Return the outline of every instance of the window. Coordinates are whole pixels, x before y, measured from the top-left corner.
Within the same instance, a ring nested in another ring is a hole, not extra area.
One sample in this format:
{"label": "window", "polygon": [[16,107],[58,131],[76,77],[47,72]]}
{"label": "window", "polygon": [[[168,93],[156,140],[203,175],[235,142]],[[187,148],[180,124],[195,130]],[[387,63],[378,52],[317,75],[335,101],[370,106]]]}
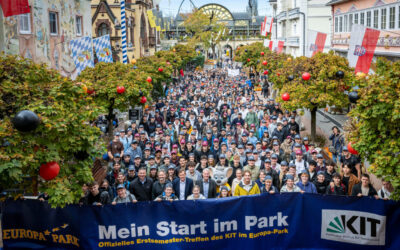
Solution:
{"label": "window", "polygon": [[365,24],[365,13],[360,13],[360,24],[363,25]]}
{"label": "window", "polygon": [[348,18],[348,16],[346,15],[344,16],[344,20],[343,31],[346,32],[347,32]]}
{"label": "window", "polygon": [[335,17],[335,22],[334,20],[335,24],[335,32],[338,32],[338,17]]}
{"label": "window", "polygon": [[78,36],[82,36],[82,32],[83,34],[82,29],[83,29],[82,22],[82,16],[76,16],[76,35]]}
{"label": "window", "polygon": [[355,14],[354,15],[354,24],[358,24],[358,22],[359,14],[357,13]]}
{"label": "window", "polygon": [[379,10],[374,10],[373,26],[373,27],[377,29],[379,26],[378,17],[379,19]]}
{"label": "window", "polygon": [[387,15],[387,10],[388,9],[385,8],[381,9],[381,29],[386,29],[386,25],[387,21],[386,20],[387,16],[386,13]]}
{"label": "window", "polygon": [[31,34],[31,26],[30,15],[29,13],[27,14],[23,14],[19,15],[19,30],[20,34]]}
{"label": "window", "polygon": [[109,34],[109,28],[107,24],[105,23],[103,23],[99,26],[98,31],[98,35],[99,37],[102,36]]}
{"label": "window", "polygon": [[49,12],[50,31],[50,34],[53,35],[58,35],[58,13],[56,12]]}
{"label": "window", "polygon": [[293,35],[297,35],[297,23],[293,23]]}
{"label": "window", "polygon": [[348,32],[351,32],[352,30],[353,18],[353,14],[349,14],[349,25]]}
{"label": "window", "polygon": [[396,11],[395,7],[391,7],[389,10],[389,29],[394,29],[395,27],[395,9]]}
{"label": "window", "polygon": [[367,23],[366,21],[367,25],[365,26],[370,27],[371,27],[371,11],[368,11],[367,14]]}
{"label": "window", "polygon": [[343,17],[339,17],[339,32],[342,32],[343,30]]}

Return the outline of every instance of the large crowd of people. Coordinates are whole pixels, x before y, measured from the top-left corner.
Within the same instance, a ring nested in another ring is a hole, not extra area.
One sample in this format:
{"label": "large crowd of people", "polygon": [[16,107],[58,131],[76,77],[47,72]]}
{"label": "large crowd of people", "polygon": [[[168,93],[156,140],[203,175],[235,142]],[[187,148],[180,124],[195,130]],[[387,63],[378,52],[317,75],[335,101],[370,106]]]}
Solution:
{"label": "large crowd of people", "polygon": [[165,96],[143,110],[142,118],[137,121],[131,121],[124,129],[116,129],[113,140],[109,142],[107,157],[109,171],[105,179],[100,183],[95,182],[84,186],[85,196],[81,199],[84,204],[102,205],[142,201],[187,200],[218,198],[266,193],[270,194],[293,192],[337,195],[370,196],[377,198],[389,199],[392,189],[390,183],[383,181],[383,187],[378,192],[371,184],[370,177],[363,169],[359,158],[349,153],[344,143],[344,139],[337,127],[332,128],[333,132],[330,138],[332,142],[333,159],[328,159],[310,139],[300,135],[300,118],[296,111],[283,110],[273,99],[268,99],[254,91],[253,84],[244,73],[231,77],[223,69],[215,69],[202,72],[190,72],[178,82],[165,87]]}

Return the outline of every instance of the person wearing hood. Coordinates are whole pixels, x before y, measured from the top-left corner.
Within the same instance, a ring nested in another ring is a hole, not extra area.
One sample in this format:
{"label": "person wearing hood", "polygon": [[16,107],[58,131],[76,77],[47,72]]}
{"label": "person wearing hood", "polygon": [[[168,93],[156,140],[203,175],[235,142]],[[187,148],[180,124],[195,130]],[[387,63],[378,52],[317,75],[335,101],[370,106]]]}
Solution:
{"label": "person wearing hood", "polygon": [[235,189],[234,196],[244,196],[249,195],[260,194],[260,190],[257,184],[252,179],[252,175],[251,171],[247,170],[245,170],[244,173],[242,180],[236,187]]}
{"label": "person wearing hood", "polygon": [[309,175],[307,170],[303,170],[300,174],[300,177],[301,181],[300,181],[296,184],[300,189],[306,193],[315,193],[316,195],[317,191],[315,185],[309,181]]}

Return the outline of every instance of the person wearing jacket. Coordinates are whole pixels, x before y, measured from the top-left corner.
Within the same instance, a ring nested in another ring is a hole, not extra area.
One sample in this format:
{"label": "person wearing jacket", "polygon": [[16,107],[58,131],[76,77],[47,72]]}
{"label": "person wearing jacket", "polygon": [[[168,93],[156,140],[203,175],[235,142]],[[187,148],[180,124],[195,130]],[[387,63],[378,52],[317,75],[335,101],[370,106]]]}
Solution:
{"label": "person wearing jacket", "polygon": [[173,187],[172,183],[168,183],[165,185],[164,192],[157,197],[154,201],[162,201],[166,200],[169,201],[173,201],[178,200],[178,197],[174,194]]}
{"label": "person wearing jacket", "polygon": [[279,181],[279,176],[276,170],[272,169],[271,162],[271,160],[267,158],[264,162],[264,167],[265,175],[267,176],[271,176],[272,180],[272,185],[276,187],[279,187],[280,179]]}
{"label": "person wearing jacket", "polygon": [[368,174],[362,174],[361,179],[361,183],[356,184],[352,189],[352,196],[357,196],[359,197],[364,196],[373,196],[377,199],[379,199],[379,197],[375,189],[370,183],[370,178]]}
{"label": "person wearing jacket", "polygon": [[278,189],[274,186],[272,184],[272,177],[268,175],[264,178],[264,186],[261,191],[261,193],[266,193],[270,194],[279,193]]}
{"label": "person wearing jacket", "polygon": [[345,186],[347,191],[347,195],[351,195],[352,190],[354,186],[355,185],[359,183],[359,179],[355,175],[351,173],[351,169],[349,165],[348,164],[344,164],[342,171],[341,177],[342,181]]}
{"label": "person wearing jacket", "polygon": [[326,192],[327,186],[328,188],[329,182],[325,179],[325,175],[323,171],[319,171],[317,174],[317,179],[318,180],[314,181],[315,188],[316,187],[318,195],[319,194],[325,194]]}
{"label": "person wearing jacket", "polygon": [[281,193],[290,192],[299,192],[304,193],[298,186],[294,184],[294,176],[290,174],[287,174],[286,177],[286,184],[282,187],[280,191]]}
{"label": "person wearing jacket", "polygon": [[259,122],[258,119],[257,114],[254,110],[254,106],[253,108],[251,108],[249,112],[246,114],[245,121],[248,125],[250,128],[251,124],[253,124],[257,127],[259,126]]}
{"label": "person wearing jacket", "polygon": [[152,200],[152,190],[153,182],[150,178],[146,177],[146,168],[143,167],[139,169],[138,174],[138,178],[135,179],[130,183],[129,190],[131,194],[134,194],[138,201],[148,201]]}
{"label": "person wearing jacket", "polygon": [[237,185],[235,189],[234,196],[244,196],[249,195],[260,194],[260,190],[257,184],[253,181],[252,180],[252,174],[249,170],[245,170],[244,173],[244,175],[241,182]]}
{"label": "person wearing jacket", "polygon": [[247,165],[242,169],[246,171],[246,170],[251,172],[252,180],[254,181],[258,178],[260,170],[260,168],[255,165],[255,159],[252,155],[248,157],[248,165]]}
{"label": "person wearing jacket", "polygon": [[158,176],[158,180],[153,183],[152,190],[152,197],[153,201],[155,199],[163,193],[166,185],[167,184],[171,182],[166,178],[166,172],[163,168],[162,170],[159,170],[157,174]]}
{"label": "person wearing jacket", "polygon": [[347,194],[345,185],[341,182],[341,178],[340,174],[336,173],[332,175],[332,181],[326,191],[326,194],[335,195],[345,195]]}
{"label": "person wearing jacket", "polygon": [[303,170],[300,174],[300,177],[301,181],[300,181],[296,184],[300,189],[306,193],[315,193],[316,195],[317,191],[315,185],[309,181],[309,175],[307,170]]}
{"label": "person wearing jacket", "polygon": [[215,198],[217,195],[217,187],[216,182],[212,179],[210,177],[210,170],[207,168],[203,170],[202,175],[203,178],[195,182],[195,185],[198,185],[200,189],[200,193],[206,198]]}
{"label": "person wearing jacket", "polygon": [[173,181],[173,187],[176,195],[179,199],[180,200],[186,200],[189,195],[192,194],[193,185],[193,181],[191,179],[187,178],[186,177],[186,170],[184,169],[180,169],[178,173],[178,178]]}

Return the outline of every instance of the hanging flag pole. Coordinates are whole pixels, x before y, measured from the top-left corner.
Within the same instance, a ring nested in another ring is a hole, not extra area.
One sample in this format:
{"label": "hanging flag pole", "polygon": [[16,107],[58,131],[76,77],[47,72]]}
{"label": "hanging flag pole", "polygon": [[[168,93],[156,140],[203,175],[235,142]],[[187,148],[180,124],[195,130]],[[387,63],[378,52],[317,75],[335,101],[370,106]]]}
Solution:
{"label": "hanging flag pole", "polygon": [[127,64],[128,60],[127,55],[127,51],[126,32],[126,21],[125,4],[125,0],[121,0],[120,2],[121,10],[121,25],[122,43],[122,49],[123,63],[126,64]]}

